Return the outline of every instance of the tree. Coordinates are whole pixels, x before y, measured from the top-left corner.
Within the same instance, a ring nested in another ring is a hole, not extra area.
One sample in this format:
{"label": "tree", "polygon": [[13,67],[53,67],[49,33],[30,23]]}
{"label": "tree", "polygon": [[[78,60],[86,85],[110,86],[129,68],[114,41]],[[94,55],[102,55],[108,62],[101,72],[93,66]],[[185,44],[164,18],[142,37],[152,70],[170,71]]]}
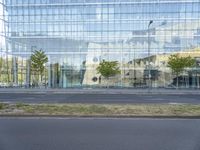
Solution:
{"label": "tree", "polygon": [[97,68],[97,72],[107,79],[108,81],[109,77],[114,76],[120,73],[120,70],[118,66],[118,62],[116,61],[107,61],[103,60],[99,65]]}
{"label": "tree", "polygon": [[195,60],[189,56],[187,57],[181,57],[177,54],[175,55],[171,55],[169,58],[168,63],[168,67],[170,67],[172,71],[176,76],[176,85],[178,89],[178,77],[184,70],[186,68],[194,66],[195,62]]}
{"label": "tree", "polygon": [[45,53],[42,49],[38,50],[35,50],[31,56],[31,70],[39,73],[39,74],[41,78],[41,82],[42,82],[42,78],[45,68],[44,64],[45,66],[45,62],[46,63],[48,62],[48,58]]}

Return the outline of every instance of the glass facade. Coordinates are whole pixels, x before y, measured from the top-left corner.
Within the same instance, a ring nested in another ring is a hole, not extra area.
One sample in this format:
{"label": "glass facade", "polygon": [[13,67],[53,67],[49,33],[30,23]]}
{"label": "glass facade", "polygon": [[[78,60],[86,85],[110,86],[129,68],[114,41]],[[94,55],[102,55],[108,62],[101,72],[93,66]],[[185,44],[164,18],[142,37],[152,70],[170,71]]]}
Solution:
{"label": "glass facade", "polygon": [[[33,85],[35,79],[35,75],[31,70],[30,57],[34,49],[42,49],[48,57],[49,61],[45,66],[46,68],[43,82],[46,86],[54,88],[81,87],[103,87],[108,84],[111,87],[144,87],[148,86],[157,87],[171,87],[175,86],[175,77],[167,66],[167,62],[169,55],[177,53],[181,55],[194,57],[197,61],[200,56],[200,0],[0,0],[0,68],[0,85],[21,86]],[[121,73],[106,80],[97,73],[96,68],[102,60],[113,61],[118,61]],[[198,62],[195,68],[186,69],[179,77],[180,86],[188,88],[196,87],[199,88],[199,83]],[[148,71],[150,67],[150,82],[149,80]],[[151,19],[153,24],[148,24]]]}

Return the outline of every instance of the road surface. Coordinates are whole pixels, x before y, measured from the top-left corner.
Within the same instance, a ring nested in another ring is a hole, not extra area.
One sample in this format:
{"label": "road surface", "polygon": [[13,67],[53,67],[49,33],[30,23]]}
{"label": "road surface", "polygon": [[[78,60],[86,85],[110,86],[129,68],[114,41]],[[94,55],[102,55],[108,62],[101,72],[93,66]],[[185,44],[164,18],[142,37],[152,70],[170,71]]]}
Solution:
{"label": "road surface", "polygon": [[200,95],[198,94],[183,94],[185,95],[177,94],[147,94],[143,95],[137,94],[89,94],[85,93],[81,94],[73,93],[25,93],[0,93],[0,102],[10,102],[17,103],[15,102],[36,103],[103,103],[112,104],[141,103],[183,103],[200,104]]}
{"label": "road surface", "polygon": [[97,119],[87,118],[81,119],[43,118],[42,119],[36,118],[0,118],[0,150],[200,150],[200,120],[190,119],[192,120],[182,119],[175,120],[173,119],[109,119]]}

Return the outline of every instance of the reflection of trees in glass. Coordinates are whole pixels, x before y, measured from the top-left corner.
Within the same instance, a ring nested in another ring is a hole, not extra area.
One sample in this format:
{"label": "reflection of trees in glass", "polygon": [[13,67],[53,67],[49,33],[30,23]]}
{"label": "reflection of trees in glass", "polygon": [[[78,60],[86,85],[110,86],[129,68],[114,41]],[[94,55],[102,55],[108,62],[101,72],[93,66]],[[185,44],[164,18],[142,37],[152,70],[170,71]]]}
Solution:
{"label": "reflection of trees in glass", "polygon": [[38,50],[35,50],[31,56],[31,70],[34,72],[40,73],[37,75],[40,75],[40,80],[42,83],[42,79],[45,68],[44,64],[45,66],[45,62],[46,63],[48,62],[48,58],[45,53],[42,49]]}
{"label": "reflection of trees in glass", "polygon": [[7,55],[6,58],[6,70],[7,74],[6,72],[7,83],[10,83],[12,79],[10,78],[11,74],[12,63],[11,59],[10,61]]}
{"label": "reflection of trees in glass", "polygon": [[118,66],[120,64],[116,61],[107,61],[103,60],[99,65],[97,68],[97,72],[107,79],[108,81],[109,77],[110,77],[114,76],[120,73],[120,70]]}
{"label": "reflection of trees in glass", "polygon": [[169,58],[168,63],[168,67],[170,67],[172,71],[176,76],[176,85],[178,89],[178,76],[183,72],[185,68],[194,66],[195,62],[195,59],[191,58],[190,56],[186,57],[181,57],[177,54],[175,55],[171,55]]}
{"label": "reflection of trees in glass", "polygon": [[1,57],[0,58],[0,82],[7,83],[8,83],[13,79],[10,78],[12,73],[11,71],[12,65],[12,60],[7,57],[5,59]]}
{"label": "reflection of trees in glass", "polygon": [[3,59],[4,58],[0,57],[0,80],[1,82],[1,77],[3,66]]}

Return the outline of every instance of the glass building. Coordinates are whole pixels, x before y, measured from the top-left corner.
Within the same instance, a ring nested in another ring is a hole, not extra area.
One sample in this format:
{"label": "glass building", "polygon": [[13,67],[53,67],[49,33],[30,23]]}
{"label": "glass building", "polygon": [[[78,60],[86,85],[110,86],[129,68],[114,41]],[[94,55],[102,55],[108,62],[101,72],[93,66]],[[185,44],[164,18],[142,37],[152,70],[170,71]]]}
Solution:
{"label": "glass building", "polygon": [[[200,0],[0,0],[0,80],[1,86],[35,86],[36,74],[31,69],[30,57],[34,50],[41,49],[47,54],[49,62],[45,64],[45,70],[43,78],[43,85],[54,88],[81,87],[103,87],[108,84],[111,87],[144,87],[148,86],[157,87],[171,87],[175,86],[175,77],[167,65],[168,57],[172,54],[177,54],[194,57],[198,64],[193,68],[187,68],[179,77],[179,85],[186,88],[199,87],[199,80],[198,61],[200,57]],[[107,80],[97,73],[96,68],[102,60],[111,61],[118,61],[121,73]]]}

